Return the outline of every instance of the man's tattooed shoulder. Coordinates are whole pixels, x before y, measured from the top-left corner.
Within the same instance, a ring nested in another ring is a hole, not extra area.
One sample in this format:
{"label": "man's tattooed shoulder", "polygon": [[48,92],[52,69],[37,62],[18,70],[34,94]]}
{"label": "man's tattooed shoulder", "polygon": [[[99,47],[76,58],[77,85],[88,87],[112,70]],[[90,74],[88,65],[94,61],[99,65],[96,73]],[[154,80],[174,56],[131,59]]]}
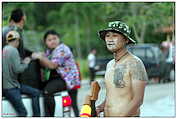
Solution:
{"label": "man's tattooed shoulder", "polygon": [[146,71],[143,63],[140,59],[135,59],[137,60],[133,60],[128,63],[129,69],[133,79],[144,80],[148,80]]}

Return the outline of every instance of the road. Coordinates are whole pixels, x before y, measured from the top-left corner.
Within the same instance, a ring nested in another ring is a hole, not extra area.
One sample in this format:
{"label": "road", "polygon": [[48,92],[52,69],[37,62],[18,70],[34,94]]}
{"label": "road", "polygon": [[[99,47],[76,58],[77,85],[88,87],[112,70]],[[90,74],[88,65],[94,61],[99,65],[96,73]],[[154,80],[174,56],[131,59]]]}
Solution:
{"label": "road", "polygon": [[[175,117],[175,83],[173,82],[169,83],[161,84],[149,84],[146,86],[144,100],[143,104],[141,107],[141,117]],[[89,93],[90,89],[90,88],[88,80],[82,80],[82,86],[79,90],[78,95],[78,103],[79,109],[80,109],[84,101],[85,96]],[[96,102],[96,104],[100,104],[102,102],[101,98],[103,99],[105,95],[103,90],[103,92],[99,95],[101,97],[99,101]],[[98,78],[97,80],[99,80]]]}

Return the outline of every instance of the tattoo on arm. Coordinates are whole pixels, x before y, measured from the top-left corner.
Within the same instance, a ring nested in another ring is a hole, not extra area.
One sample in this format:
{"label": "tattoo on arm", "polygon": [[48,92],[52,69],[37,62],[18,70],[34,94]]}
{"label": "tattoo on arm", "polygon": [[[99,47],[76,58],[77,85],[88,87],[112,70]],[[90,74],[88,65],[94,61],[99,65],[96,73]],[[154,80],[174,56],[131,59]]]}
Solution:
{"label": "tattoo on arm", "polygon": [[136,61],[138,62],[130,62],[129,64],[131,73],[132,79],[140,80],[144,80],[147,81],[148,79],[148,78],[144,65],[141,61]]}

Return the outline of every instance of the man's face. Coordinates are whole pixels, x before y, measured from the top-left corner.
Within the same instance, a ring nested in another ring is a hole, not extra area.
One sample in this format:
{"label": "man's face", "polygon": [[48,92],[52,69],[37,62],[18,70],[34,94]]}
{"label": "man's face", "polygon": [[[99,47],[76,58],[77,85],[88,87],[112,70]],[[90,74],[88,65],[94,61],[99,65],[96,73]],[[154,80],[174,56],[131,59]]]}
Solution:
{"label": "man's face", "polygon": [[57,35],[49,34],[46,39],[46,42],[45,42],[48,48],[50,49],[54,49],[59,45],[60,41],[59,37]]}
{"label": "man's face", "polygon": [[95,49],[91,52],[94,54],[96,54],[96,50]]}
{"label": "man's face", "polygon": [[22,28],[23,28],[26,22],[26,18],[27,19],[25,14],[22,18],[22,22],[21,20],[22,24]]}
{"label": "man's face", "polygon": [[122,34],[111,32],[107,32],[105,36],[106,45],[109,51],[114,52],[115,52],[125,47],[126,43],[128,43],[128,41]]}
{"label": "man's face", "polygon": [[20,41],[19,40],[21,39],[16,39],[15,41],[15,45],[18,49]]}

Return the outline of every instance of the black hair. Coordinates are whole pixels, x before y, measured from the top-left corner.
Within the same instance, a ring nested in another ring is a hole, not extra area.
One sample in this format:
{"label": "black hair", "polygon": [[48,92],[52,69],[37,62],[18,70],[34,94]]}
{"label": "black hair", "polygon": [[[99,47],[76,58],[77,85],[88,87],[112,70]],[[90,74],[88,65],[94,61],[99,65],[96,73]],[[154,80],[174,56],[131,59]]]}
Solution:
{"label": "black hair", "polygon": [[60,39],[60,34],[58,33],[54,30],[48,30],[44,35],[43,39],[45,43],[47,36],[51,34],[52,35],[57,35]]}
{"label": "black hair", "polygon": [[15,9],[11,12],[10,21],[12,20],[17,23],[20,22],[20,21],[24,15],[24,11],[23,13],[22,9],[18,8],[19,9]]}
{"label": "black hair", "polygon": [[91,48],[90,52],[91,51],[96,50],[96,48]]}

